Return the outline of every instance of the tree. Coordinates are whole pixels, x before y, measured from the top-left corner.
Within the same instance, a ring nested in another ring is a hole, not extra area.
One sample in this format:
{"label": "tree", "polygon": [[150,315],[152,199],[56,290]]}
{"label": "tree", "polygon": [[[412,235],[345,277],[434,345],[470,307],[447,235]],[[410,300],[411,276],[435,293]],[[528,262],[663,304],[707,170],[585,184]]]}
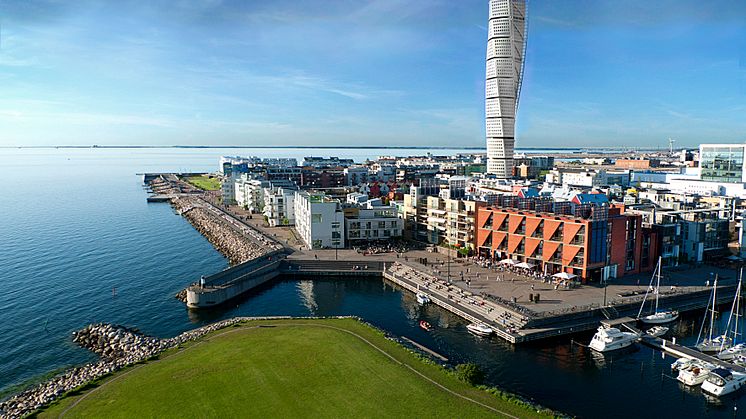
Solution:
{"label": "tree", "polygon": [[456,366],[456,373],[459,379],[468,383],[472,385],[478,385],[483,383],[485,376],[483,371],[479,367],[479,366],[473,363],[468,363],[464,364],[460,364]]}

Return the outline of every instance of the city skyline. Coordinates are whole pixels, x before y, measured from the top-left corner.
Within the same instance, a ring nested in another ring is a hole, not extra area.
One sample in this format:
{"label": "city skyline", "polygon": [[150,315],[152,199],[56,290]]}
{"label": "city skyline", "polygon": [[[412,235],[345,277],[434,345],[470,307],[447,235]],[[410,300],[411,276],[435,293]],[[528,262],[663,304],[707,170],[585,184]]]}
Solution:
{"label": "city skyline", "polygon": [[[328,2],[321,13],[318,1],[257,3],[233,6],[214,1],[178,5],[125,2],[114,5],[91,1],[67,5],[47,1],[3,2],[0,48],[0,79],[4,89],[0,104],[0,146],[71,145],[341,145],[479,146],[484,144],[484,41],[486,37],[486,0],[471,0],[458,3],[390,0],[355,3]],[[677,140],[676,146],[694,147],[699,142],[744,142],[746,126],[742,116],[746,108],[746,6],[720,2],[629,2],[623,7],[612,2],[567,1],[562,4],[531,1],[526,72],[516,133],[517,147],[566,146],[666,146],[668,136]]]}

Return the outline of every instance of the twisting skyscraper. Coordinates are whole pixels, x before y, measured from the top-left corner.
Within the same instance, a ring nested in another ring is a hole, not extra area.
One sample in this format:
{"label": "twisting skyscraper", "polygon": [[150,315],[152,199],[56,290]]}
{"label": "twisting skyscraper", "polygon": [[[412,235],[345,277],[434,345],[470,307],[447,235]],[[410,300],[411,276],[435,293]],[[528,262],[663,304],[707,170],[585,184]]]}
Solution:
{"label": "twisting skyscraper", "polygon": [[486,116],[487,172],[495,175],[499,178],[507,178],[512,176],[515,135],[515,119],[522,80],[527,28],[525,0],[489,0],[488,40],[486,58]]}

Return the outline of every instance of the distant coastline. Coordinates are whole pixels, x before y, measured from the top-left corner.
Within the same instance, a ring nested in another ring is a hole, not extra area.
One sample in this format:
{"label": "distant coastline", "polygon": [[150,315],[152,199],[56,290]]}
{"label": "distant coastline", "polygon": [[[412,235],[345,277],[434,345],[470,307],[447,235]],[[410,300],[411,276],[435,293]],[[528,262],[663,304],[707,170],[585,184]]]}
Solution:
{"label": "distant coastline", "polygon": [[[430,150],[467,150],[482,151],[486,152],[486,148],[477,146],[463,146],[459,147],[447,146],[307,146],[260,146],[218,145],[214,146],[206,145],[159,145],[155,146],[145,145],[59,145],[57,146],[0,146],[0,149],[87,149],[91,148],[104,149],[351,149],[395,149]],[[611,147],[594,146],[590,147],[516,147],[516,151],[529,151],[533,150],[548,151],[587,151],[594,150],[617,151],[637,150],[638,151],[654,151],[665,150],[665,148],[659,147],[629,147],[619,146]]]}

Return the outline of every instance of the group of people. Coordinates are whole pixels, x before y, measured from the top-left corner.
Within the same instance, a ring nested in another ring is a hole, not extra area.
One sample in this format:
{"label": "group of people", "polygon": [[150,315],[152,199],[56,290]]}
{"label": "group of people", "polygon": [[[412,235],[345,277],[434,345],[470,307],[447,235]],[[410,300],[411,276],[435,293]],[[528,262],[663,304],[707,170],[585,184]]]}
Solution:
{"label": "group of people", "polygon": [[402,240],[390,240],[383,242],[373,242],[358,246],[353,246],[353,249],[360,253],[366,254],[367,255],[372,254],[395,253],[399,254],[407,252],[414,249],[414,245]]}

